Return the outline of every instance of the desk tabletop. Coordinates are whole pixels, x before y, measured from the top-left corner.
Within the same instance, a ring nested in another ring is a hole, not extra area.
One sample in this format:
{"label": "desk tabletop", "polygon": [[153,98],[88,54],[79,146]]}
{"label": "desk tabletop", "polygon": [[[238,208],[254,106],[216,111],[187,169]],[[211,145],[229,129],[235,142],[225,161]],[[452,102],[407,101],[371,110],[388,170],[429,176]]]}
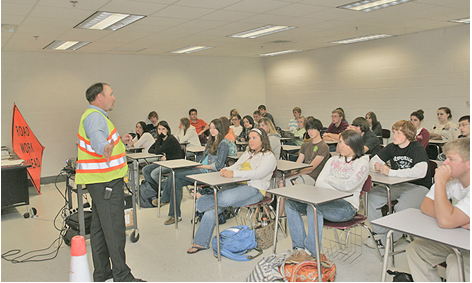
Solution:
{"label": "desk tabletop", "polygon": [[294,139],[298,139],[298,138],[294,136],[295,137],[281,137],[280,140],[282,141],[286,141]]}
{"label": "desk tabletop", "polygon": [[135,159],[141,159],[157,157],[161,157],[164,155],[151,153],[143,152],[139,152],[137,153],[130,153],[126,155],[128,158]]}
{"label": "desk tabletop", "polygon": [[333,144],[337,144],[338,142],[339,141],[331,140],[324,140],[327,145]]}
{"label": "desk tabletop", "polygon": [[196,162],[188,160],[182,159],[174,159],[176,160],[157,161],[153,163],[167,168],[174,169],[189,167],[193,167],[198,166],[203,164]]}
{"label": "desk tabletop", "polygon": [[186,145],[190,143],[187,141],[182,141],[184,142],[179,142],[180,145]]}
{"label": "desk tabletop", "polygon": [[283,146],[282,144],[282,149],[286,151],[299,150],[300,150],[301,146],[293,145],[288,145],[284,144]]}
{"label": "desk tabletop", "polygon": [[439,227],[436,219],[422,213],[419,209],[409,208],[372,221],[372,223],[383,227],[419,237],[464,250],[470,250],[470,230],[462,228],[448,229],[444,229]]}
{"label": "desk tabletop", "polygon": [[280,196],[289,198],[298,201],[306,203],[319,204],[327,202],[352,196],[352,194],[330,189],[323,188],[304,184],[298,184],[294,186],[273,189],[269,191],[271,194],[275,194]]}
{"label": "desk tabletop", "polygon": [[214,186],[228,184],[248,181],[251,179],[249,178],[227,178],[220,175],[220,172],[214,172],[210,173],[205,173],[187,176],[187,178],[195,180],[199,182],[207,184],[211,186]]}
{"label": "desk tabletop", "polygon": [[231,156],[229,155],[226,157],[237,160],[241,157],[244,152],[240,151],[238,151],[236,156]]}
{"label": "desk tabletop", "polygon": [[236,144],[239,145],[248,145],[248,142],[246,141],[236,141]]}
{"label": "desk tabletop", "polygon": [[141,147],[130,147],[126,148],[126,150],[127,151],[131,153],[143,152],[141,151],[145,148]]}
{"label": "desk tabletop", "polygon": [[376,172],[370,171],[370,174],[373,182],[388,185],[393,185],[411,181],[416,180],[422,178],[410,177],[397,177],[387,176]]}
{"label": "desk tabletop", "polygon": [[279,160],[281,159],[277,160],[277,170],[283,172],[285,172],[293,170],[301,169],[305,168],[312,167],[312,165],[298,162],[289,161],[285,160]]}
{"label": "desk tabletop", "polygon": [[187,151],[195,153],[199,152],[203,152],[205,151],[205,147],[203,146],[188,146],[187,149]]}
{"label": "desk tabletop", "polygon": [[443,140],[445,139],[439,140],[434,140],[430,139],[429,142],[429,143],[434,144],[440,144],[438,145],[444,144],[448,142],[448,140]]}

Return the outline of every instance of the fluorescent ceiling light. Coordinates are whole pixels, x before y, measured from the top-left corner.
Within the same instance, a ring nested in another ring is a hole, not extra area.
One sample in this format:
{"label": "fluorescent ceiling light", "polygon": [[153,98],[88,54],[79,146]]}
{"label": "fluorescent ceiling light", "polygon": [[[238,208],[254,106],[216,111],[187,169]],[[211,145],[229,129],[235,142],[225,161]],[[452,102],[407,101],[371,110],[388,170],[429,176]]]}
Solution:
{"label": "fluorescent ceiling light", "polygon": [[50,44],[43,48],[43,49],[60,50],[74,50],[74,51],[90,43],[91,42],[79,41],[54,41],[50,43]]}
{"label": "fluorescent ceiling light", "polygon": [[74,27],[75,28],[89,29],[104,30],[111,30],[115,31],[145,17],[146,16],[140,15],[135,15],[120,13],[116,13],[98,11],[85,20]]}
{"label": "fluorescent ceiling light", "polygon": [[466,24],[470,24],[470,17],[468,17],[466,18],[457,19],[453,20],[449,20],[449,22],[461,23]]}
{"label": "fluorescent ceiling light", "polygon": [[6,24],[1,24],[1,31],[4,32],[8,32],[12,33],[16,30],[17,26],[18,25]]}
{"label": "fluorescent ceiling light", "polygon": [[339,6],[336,8],[350,9],[352,10],[368,12],[373,11],[384,8],[390,7],[395,5],[402,4],[413,1],[415,0],[362,0]]}
{"label": "fluorescent ceiling light", "polygon": [[259,56],[273,56],[285,54],[299,52],[303,50],[284,50],[282,51],[273,52],[269,53],[259,54]]}
{"label": "fluorescent ceiling light", "polygon": [[183,54],[193,53],[194,52],[201,51],[212,48],[214,47],[200,46],[190,46],[188,47],[187,47],[179,49],[172,51],[170,51],[170,53]]}
{"label": "fluorescent ceiling light", "polygon": [[229,37],[242,38],[255,38],[266,35],[278,32],[284,31],[295,28],[295,27],[284,26],[268,25],[266,26],[260,27],[255,29],[235,34],[229,36]]}
{"label": "fluorescent ceiling light", "polygon": [[331,43],[349,44],[352,43],[377,39],[389,37],[391,37],[394,35],[384,34],[372,34],[374,35],[369,35],[342,40],[330,42]]}

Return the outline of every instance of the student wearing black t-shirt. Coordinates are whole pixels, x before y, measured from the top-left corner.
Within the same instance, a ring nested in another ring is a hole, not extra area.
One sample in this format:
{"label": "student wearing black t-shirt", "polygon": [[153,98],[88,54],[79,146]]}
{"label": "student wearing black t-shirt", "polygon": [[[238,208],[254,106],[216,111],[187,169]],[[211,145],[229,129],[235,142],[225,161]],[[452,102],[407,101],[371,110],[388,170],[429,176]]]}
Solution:
{"label": "student wearing black t-shirt", "polygon": [[363,117],[358,117],[353,120],[352,125],[347,128],[352,129],[360,133],[363,139],[364,143],[364,153],[370,157],[375,156],[380,150],[380,144],[379,140],[373,131],[371,131],[368,121]]}
{"label": "student wearing black t-shirt", "polygon": [[[424,148],[420,143],[416,141],[416,128],[411,121],[402,120],[397,122],[392,126],[393,138],[393,143],[389,144],[370,160],[370,170],[385,175],[395,177],[415,177],[419,179],[413,181],[390,186],[391,201],[396,200],[399,202],[394,206],[394,211],[400,211],[409,208],[419,208],[432,183],[432,179],[429,170],[429,160],[426,152]],[[368,219],[371,224],[373,220],[383,217],[381,209],[387,202],[387,192],[385,186],[375,186],[368,195]],[[372,225],[375,242],[369,236],[364,243],[371,248],[375,248],[375,245],[382,249],[385,242],[385,235],[388,229],[376,225]],[[401,238],[401,233],[393,232],[393,240],[395,241]],[[388,160],[391,167],[386,166]]]}

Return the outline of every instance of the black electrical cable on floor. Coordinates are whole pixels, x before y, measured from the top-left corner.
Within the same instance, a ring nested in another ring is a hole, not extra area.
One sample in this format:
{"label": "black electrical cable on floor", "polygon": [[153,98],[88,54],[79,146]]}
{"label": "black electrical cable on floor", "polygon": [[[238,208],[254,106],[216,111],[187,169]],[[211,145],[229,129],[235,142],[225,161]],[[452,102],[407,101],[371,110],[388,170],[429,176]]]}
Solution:
{"label": "black electrical cable on floor", "polygon": [[[63,194],[57,186],[57,181],[60,176],[63,176],[63,172],[68,174],[67,178],[71,175],[62,169],[55,180],[55,186],[57,190],[61,195],[65,202],[54,218],[53,223],[55,229],[59,231],[59,236],[54,240],[50,246],[44,249],[35,250],[27,252],[21,255],[21,249],[14,249],[1,254],[1,258],[7,261],[14,263],[38,262],[50,260],[56,258],[60,248],[64,242],[63,237],[67,230],[65,220],[66,215],[65,211],[67,210],[70,200],[67,199],[67,193]],[[56,223],[59,216],[63,217],[62,218],[62,222],[58,228]],[[50,252],[40,254],[33,254],[33,253],[48,251],[52,246],[55,249]],[[31,254],[32,255],[26,258],[24,257]],[[52,256],[47,258],[42,258],[42,257]],[[57,244],[57,247],[54,247],[54,244]]]}

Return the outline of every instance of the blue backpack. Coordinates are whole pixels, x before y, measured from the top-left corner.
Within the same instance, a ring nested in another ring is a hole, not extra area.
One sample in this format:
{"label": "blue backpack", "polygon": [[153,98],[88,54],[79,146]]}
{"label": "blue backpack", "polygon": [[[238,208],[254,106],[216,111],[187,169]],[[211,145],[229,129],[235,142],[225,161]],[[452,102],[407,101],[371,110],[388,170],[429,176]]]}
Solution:
{"label": "blue backpack", "polygon": [[[240,261],[248,261],[262,254],[262,250],[256,248],[257,244],[255,237],[255,232],[246,225],[242,225],[238,226],[234,226],[226,229],[220,232],[220,251],[221,255],[233,260]],[[217,254],[217,241],[215,235],[212,240],[212,245],[215,257]],[[243,255],[252,249],[256,249],[258,252],[258,254],[254,256],[248,255]]]}

